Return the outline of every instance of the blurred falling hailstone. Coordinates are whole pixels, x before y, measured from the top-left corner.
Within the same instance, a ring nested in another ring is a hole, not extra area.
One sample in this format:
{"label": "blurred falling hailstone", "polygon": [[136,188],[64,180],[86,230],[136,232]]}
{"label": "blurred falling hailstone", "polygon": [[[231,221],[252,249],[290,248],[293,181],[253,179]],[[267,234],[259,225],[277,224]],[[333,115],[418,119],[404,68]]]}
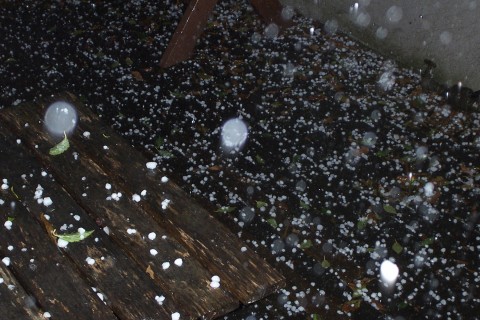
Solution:
{"label": "blurred falling hailstone", "polygon": [[402,19],[403,15],[403,9],[400,7],[393,5],[395,6],[391,6],[386,12],[386,20],[391,23],[396,23],[400,21]]}
{"label": "blurred falling hailstone", "polygon": [[248,223],[253,220],[255,214],[253,208],[247,206],[247,207],[242,208],[239,213],[239,216],[240,220],[246,223]]}
{"label": "blurred falling hailstone", "polygon": [[362,142],[365,146],[370,146],[368,147],[374,146],[377,140],[377,137],[375,133],[371,132],[366,132],[363,137]]}
{"label": "blurred falling hailstone", "polygon": [[266,38],[270,39],[274,39],[278,36],[279,32],[279,28],[275,23],[271,23],[265,28],[264,33]]}
{"label": "blurred falling hailstone", "polygon": [[450,32],[446,31],[445,31],[440,34],[440,39],[441,43],[445,45],[449,45],[452,40],[452,35]]}
{"label": "blurred falling hailstone", "polygon": [[295,13],[294,9],[290,6],[287,6],[282,9],[281,15],[284,20],[291,20]]}
{"label": "blurred falling hailstone", "polygon": [[395,77],[393,73],[393,71],[389,70],[383,73],[378,81],[378,85],[385,91],[389,91],[394,86],[395,82]]}
{"label": "blurred falling hailstone", "polygon": [[417,160],[425,160],[427,158],[428,154],[428,148],[424,146],[421,146],[417,148],[415,152]]}
{"label": "blurred falling hailstone", "polygon": [[371,17],[369,13],[362,11],[358,11],[353,15],[352,20],[355,24],[361,27],[366,27],[370,24],[371,20]]}
{"label": "blurred falling hailstone", "polygon": [[390,286],[394,284],[397,278],[399,273],[399,269],[397,265],[389,260],[384,260],[386,261],[383,261],[380,267],[380,271],[381,279],[384,283],[386,286]]}
{"label": "blurred falling hailstone", "polygon": [[44,117],[44,122],[48,130],[54,135],[61,136],[65,133],[67,134],[73,131],[77,124],[78,118],[77,113],[74,107],[70,104],[64,101],[59,101],[50,105],[47,110]]}
{"label": "blurred falling hailstone", "polygon": [[238,118],[234,118],[229,120],[223,125],[221,133],[222,141],[222,145],[227,148],[240,148],[245,142],[247,138],[248,132],[247,126],[243,121]]}
{"label": "blurred falling hailstone", "polygon": [[388,34],[388,29],[387,29],[383,27],[378,27],[375,34],[378,39],[382,40],[386,38]]}
{"label": "blurred falling hailstone", "polygon": [[333,34],[337,32],[338,28],[338,24],[337,20],[333,19],[331,20],[327,20],[324,25],[324,31],[328,33],[329,34]]}

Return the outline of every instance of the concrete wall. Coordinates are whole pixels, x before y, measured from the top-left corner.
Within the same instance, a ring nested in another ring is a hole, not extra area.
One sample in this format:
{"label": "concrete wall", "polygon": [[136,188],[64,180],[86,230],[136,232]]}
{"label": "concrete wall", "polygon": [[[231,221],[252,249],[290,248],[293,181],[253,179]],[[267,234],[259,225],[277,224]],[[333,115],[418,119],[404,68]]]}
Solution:
{"label": "concrete wall", "polygon": [[461,81],[463,85],[470,87],[475,90],[480,89],[480,0],[346,0],[279,0],[284,4],[295,8],[302,14],[316,19],[322,22],[338,23],[339,29],[364,43],[381,53],[397,61],[402,65],[419,69],[424,67],[423,61],[426,57],[437,64],[434,75],[439,82],[451,85]]}

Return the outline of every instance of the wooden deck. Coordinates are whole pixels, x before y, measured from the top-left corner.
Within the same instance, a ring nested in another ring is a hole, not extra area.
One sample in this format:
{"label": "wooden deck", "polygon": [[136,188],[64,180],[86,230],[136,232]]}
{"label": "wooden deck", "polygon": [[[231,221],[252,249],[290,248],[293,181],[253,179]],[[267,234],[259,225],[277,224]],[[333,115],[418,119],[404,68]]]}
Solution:
{"label": "wooden deck", "polygon": [[[4,262],[0,264],[0,306],[6,319],[42,319],[47,311],[53,319],[169,319],[178,311],[180,319],[215,318],[226,314],[241,305],[255,302],[284,286],[285,279],[204,209],[192,200],[171,180],[165,182],[161,171],[148,169],[145,164],[150,161],[129,145],[110,128],[104,125],[71,94],[66,93],[44,103],[25,105],[0,111],[0,218],[2,226],[0,234],[0,254]],[[79,123],[73,134],[69,136],[70,148],[56,157],[49,154],[49,149],[62,139],[50,137],[43,125],[43,114],[51,101],[66,100],[75,106],[79,115]],[[94,230],[92,235],[78,242],[69,243],[65,249],[58,247],[56,234],[76,233],[79,229]],[[212,288],[210,284],[212,275],[218,275],[221,280],[219,289]],[[140,195],[140,201],[133,200],[133,195]],[[167,198],[171,202],[162,210]],[[53,201],[47,207],[48,197]]]}

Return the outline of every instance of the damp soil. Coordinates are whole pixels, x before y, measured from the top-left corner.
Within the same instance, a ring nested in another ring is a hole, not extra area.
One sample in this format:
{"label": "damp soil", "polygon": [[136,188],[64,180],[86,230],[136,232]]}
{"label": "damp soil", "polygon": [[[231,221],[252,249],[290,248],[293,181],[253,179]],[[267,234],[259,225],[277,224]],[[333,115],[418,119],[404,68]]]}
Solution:
{"label": "damp soil", "polygon": [[[67,90],[80,97],[84,103],[134,145],[159,163],[159,167],[265,259],[288,277],[287,287],[263,301],[242,307],[225,319],[334,319],[342,318],[427,319],[472,318],[479,306],[479,272],[480,239],[479,216],[480,120],[477,103],[463,109],[422,85],[421,71],[402,68],[335,30],[324,30],[320,24],[299,16],[294,17],[294,25],[275,37],[265,33],[265,26],[247,2],[223,1],[217,5],[192,59],[166,69],[159,68],[159,62],[184,8],[183,2],[174,1],[0,1],[0,23],[3,39],[0,43],[0,108],[13,107],[27,101],[38,101]],[[225,150],[221,144],[222,125],[230,118],[239,118],[248,125],[247,142],[236,150]],[[399,267],[399,278],[389,289],[380,280],[380,264],[389,259]]]}

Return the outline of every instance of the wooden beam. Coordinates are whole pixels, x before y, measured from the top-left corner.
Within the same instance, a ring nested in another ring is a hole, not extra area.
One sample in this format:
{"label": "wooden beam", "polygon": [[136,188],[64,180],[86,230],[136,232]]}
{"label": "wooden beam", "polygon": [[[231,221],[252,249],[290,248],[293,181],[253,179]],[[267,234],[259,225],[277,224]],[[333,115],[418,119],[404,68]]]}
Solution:
{"label": "wooden beam", "polygon": [[272,23],[276,24],[281,28],[287,27],[292,24],[292,20],[286,20],[282,17],[282,13],[283,7],[278,0],[250,0],[252,5],[262,18],[267,24]]}
{"label": "wooden beam", "polygon": [[[188,59],[192,56],[196,42],[201,35],[205,27],[209,17],[218,0],[191,0],[164,53],[160,62],[160,66],[166,68]],[[283,19],[281,14],[283,8],[281,4],[278,0],[251,0],[251,3],[266,23],[276,23],[280,28],[289,26],[293,22]]]}
{"label": "wooden beam", "polygon": [[206,25],[208,18],[212,11],[218,0],[191,0],[165,51],[160,62],[160,66],[166,68],[191,57],[197,40],[202,33]]}

